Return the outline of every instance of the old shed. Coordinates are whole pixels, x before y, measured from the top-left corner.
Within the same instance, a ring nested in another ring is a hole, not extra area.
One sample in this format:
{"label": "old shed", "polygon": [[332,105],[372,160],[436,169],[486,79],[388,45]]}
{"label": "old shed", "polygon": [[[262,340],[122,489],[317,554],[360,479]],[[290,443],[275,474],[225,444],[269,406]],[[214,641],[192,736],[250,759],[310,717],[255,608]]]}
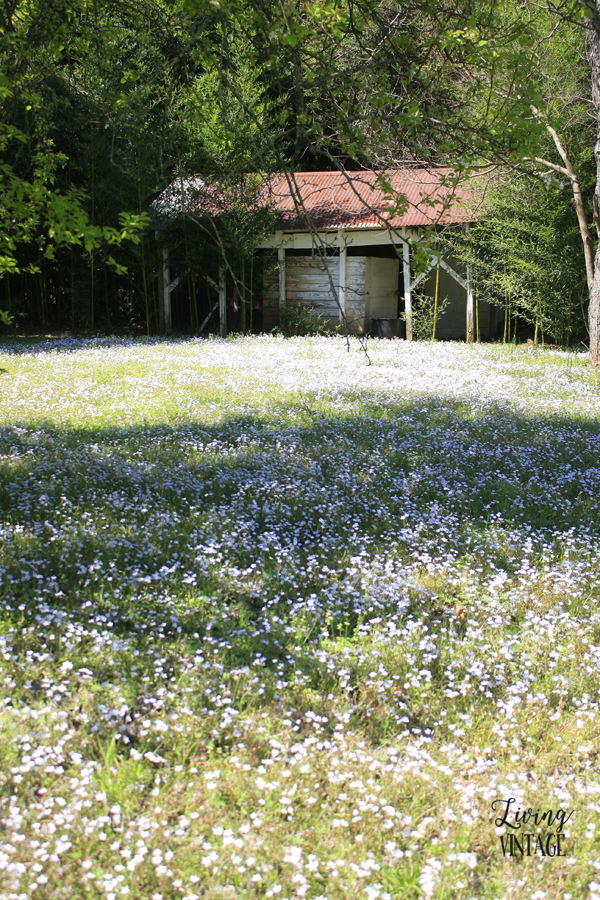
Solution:
{"label": "old shed", "polygon": [[[427,234],[450,228],[465,228],[477,216],[471,191],[447,168],[408,167],[380,172],[366,170],[281,173],[263,177],[249,176],[232,184],[217,178],[196,176],[174,182],[155,202],[156,219],[163,231],[181,214],[209,221],[213,233],[240,206],[265,214],[272,223],[271,234],[257,233],[254,254],[262,263],[256,268],[263,273],[258,287],[253,282],[252,295],[261,329],[267,332],[279,324],[282,309],[290,305],[303,305],[329,324],[358,334],[370,332],[377,320],[386,320],[391,333],[411,339],[428,298],[439,297],[436,338],[472,340],[494,338],[501,323],[495,308],[484,302],[477,303],[469,271],[441,253],[438,244],[429,242],[429,264],[424,268],[414,266],[412,255]],[[222,256],[219,271],[204,276],[217,293],[221,335],[226,333],[228,316],[235,314],[239,288],[227,258]],[[171,326],[171,295],[182,279],[172,278],[167,245],[163,242],[163,276],[160,283],[162,318],[167,332]]]}
{"label": "old shed", "polygon": [[429,271],[416,274],[411,267],[411,251],[419,242],[427,226],[465,227],[474,214],[469,190],[456,186],[451,169],[408,168],[384,172],[384,184],[376,172],[312,172],[273,176],[269,183],[270,204],[278,216],[274,232],[256,244],[258,248],[277,253],[277,264],[265,270],[263,322],[266,329],[278,323],[281,308],[290,303],[305,305],[332,324],[346,325],[351,332],[364,333],[372,329],[373,319],[388,319],[394,332],[412,338],[411,319],[415,291],[433,296],[437,281],[439,300],[446,306],[437,324],[436,337],[473,340],[478,326],[481,338],[495,336],[494,310],[482,303],[476,313],[474,291],[468,272],[460,273],[454,261],[434,254]]}

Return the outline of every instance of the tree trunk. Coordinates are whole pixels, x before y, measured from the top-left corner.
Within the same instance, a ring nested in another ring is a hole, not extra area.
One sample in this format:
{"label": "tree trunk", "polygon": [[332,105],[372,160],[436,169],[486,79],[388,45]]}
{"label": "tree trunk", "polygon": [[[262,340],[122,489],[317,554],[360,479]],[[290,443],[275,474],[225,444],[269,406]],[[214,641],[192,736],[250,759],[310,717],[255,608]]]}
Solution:
{"label": "tree trunk", "polygon": [[[588,38],[588,57],[591,71],[592,95],[596,108],[598,119],[597,141],[595,147],[595,156],[597,168],[597,177],[594,202],[594,210],[599,209],[600,193],[600,0],[596,0],[596,8],[591,17],[587,20]],[[590,367],[595,368],[600,365],[600,243],[594,259],[594,280],[590,291],[589,314],[590,354]]]}
{"label": "tree trunk", "polygon": [[[532,105],[531,108],[534,114],[545,126],[552,138],[560,156],[564,163],[564,167],[556,165],[548,160],[536,157],[536,161],[567,176],[571,182],[573,199],[583,243],[588,289],[590,296],[593,288],[595,265],[593,246],[593,242],[589,227],[580,184],[578,176],[570,160],[566,149],[557,132],[536,107]],[[594,206],[594,217],[598,231],[599,222],[596,212],[597,206],[595,199]]]}

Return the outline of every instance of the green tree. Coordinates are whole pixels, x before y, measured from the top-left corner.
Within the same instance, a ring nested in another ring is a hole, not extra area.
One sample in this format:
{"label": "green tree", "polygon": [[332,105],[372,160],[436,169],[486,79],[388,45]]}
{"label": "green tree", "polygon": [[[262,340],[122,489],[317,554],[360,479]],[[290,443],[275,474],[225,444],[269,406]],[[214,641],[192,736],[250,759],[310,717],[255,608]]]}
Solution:
{"label": "green tree", "polygon": [[0,132],[0,274],[19,272],[18,248],[22,245],[36,245],[36,257],[26,265],[29,271],[35,271],[40,259],[53,259],[58,245],[81,246],[90,252],[104,244],[118,244],[127,238],[137,242],[145,218],[122,211],[118,221],[110,225],[97,225],[90,216],[82,187],[64,178],[61,171],[70,161],[57,145],[53,135],[53,111],[65,103],[56,79],[69,65],[68,56],[76,47],[81,53],[82,47],[73,36],[72,27],[82,15],[82,9],[71,3],[53,2],[42,4],[4,1],[0,5],[0,102],[3,114]]}
{"label": "green tree", "polygon": [[[455,237],[451,242],[453,251],[471,267],[482,298],[499,304],[535,327],[536,338],[549,335],[562,344],[585,331],[589,291],[593,280],[593,245],[589,227],[595,178],[593,152],[594,121],[590,113],[591,84],[585,53],[585,34],[582,28],[557,19],[551,10],[537,8],[529,23],[532,45],[528,48],[530,112],[539,126],[510,167],[490,153],[487,158],[494,171],[490,180],[481,179],[480,218],[467,235]],[[500,94],[509,94],[511,84],[497,84]],[[504,331],[515,330],[512,323]]]}
{"label": "green tree", "polygon": [[[33,269],[63,246],[76,248],[69,256],[82,278],[86,265],[89,295],[88,325],[94,325],[99,262],[109,259],[106,242],[134,233],[144,209],[175,175],[218,173],[230,179],[244,171],[293,173],[296,168],[347,168],[452,162],[461,173],[489,158],[505,160],[537,155],[535,139],[545,128],[530,108],[537,98],[527,81],[531,24],[510,4],[413,0],[400,9],[379,0],[322,0],[276,4],[261,0],[184,0],[176,5],[166,0],[99,0],[93,5],[74,0],[0,2],[2,20],[1,69],[4,76],[3,117],[8,129],[2,152],[7,191],[6,219],[17,223],[15,232],[6,231],[5,271]],[[147,234],[135,252],[122,245],[113,257],[120,266],[132,266],[142,276],[124,288],[130,297],[136,293],[136,313],[150,329],[153,313],[148,284],[156,285],[156,248]],[[402,206],[403,198],[390,195],[390,206]],[[118,214],[126,210],[129,217],[120,223]],[[13,206],[24,200],[28,209]]]}
{"label": "green tree", "polygon": [[[502,307],[505,317],[504,340],[509,342],[514,338],[517,321],[529,323],[536,343],[549,339],[566,346],[586,330],[588,288],[579,228],[573,205],[569,200],[571,185],[553,178],[549,181],[535,180],[527,173],[512,172],[487,189],[484,215],[465,232],[446,236],[444,242],[452,254],[470,267],[478,298]],[[588,199],[591,195],[589,165],[587,171]]]}

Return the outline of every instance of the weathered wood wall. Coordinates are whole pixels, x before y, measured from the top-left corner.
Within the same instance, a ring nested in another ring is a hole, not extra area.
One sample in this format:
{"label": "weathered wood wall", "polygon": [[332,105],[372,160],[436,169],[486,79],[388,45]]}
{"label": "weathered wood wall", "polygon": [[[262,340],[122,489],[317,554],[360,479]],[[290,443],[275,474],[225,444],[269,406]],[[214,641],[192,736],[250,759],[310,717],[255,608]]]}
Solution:
{"label": "weathered wood wall", "polygon": [[334,324],[339,324],[339,307],[331,288],[330,277],[339,298],[339,257],[329,257],[325,260],[316,256],[287,256],[286,261],[286,302],[310,307],[314,307],[315,313]]}
{"label": "weathered wood wall", "polygon": [[347,258],[346,305],[346,316],[350,332],[363,333],[368,324],[365,319],[366,288],[365,284],[366,272],[366,257],[350,256]]}
{"label": "weathered wood wall", "polygon": [[[319,257],[295,256],[286,258],[286,297],[288,302],[295,303],[314,308],[315,314],[320,315],[332,326],[340,324],[340,309],[331,287],[331,281],[341,303],[339,257],[329,257],[325,260]],[[362,332],[365,326],[365,281],[366,261],[365,257],[348,257],[346,263],[346,287],[345,310],[350,330]]]}
{"label": "weathered wood wall", "polygon": [[[398,314],[398,289],[399,263],[398,259],[358,256],[347,256],[346,263],[345,313],[350,331],[362,333],[370,328],[370,317],[395,319]],[[314,309],[315,315],[321,315],[328,325],[334,327],[340,324],[340,310],[332,285],[340,303],[343,299],[340,290],[340,260],[338,256],[324,258],[317,256],[287,254],[285,261],[285,275],[286,303],[302,305]],[[263,325],[268,330],[279,322],[279,289],[278,270],[275,262],[265,263],[263,287]]]}

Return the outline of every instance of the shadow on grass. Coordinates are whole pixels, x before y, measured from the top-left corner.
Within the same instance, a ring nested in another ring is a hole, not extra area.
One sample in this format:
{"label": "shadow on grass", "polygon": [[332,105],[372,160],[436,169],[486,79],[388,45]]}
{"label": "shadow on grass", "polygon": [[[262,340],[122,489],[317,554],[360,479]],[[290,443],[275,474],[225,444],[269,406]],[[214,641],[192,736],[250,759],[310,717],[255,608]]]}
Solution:
{"label": "shadow on grass", "polygon": [[[210,652],[222,667],[262,667],[272,678],[260,704],[277,696],[279,679],[296,668],[304,673],[307,708],[315,709],[320,695],[335,691],[337,677],[315,651],[320,639],[351,641],[357,637],[367,601],[372,603],[370,616],[395,614],[398,625],[411,609],[398,604],[397,573],[427,567],[427,561],[490,566],[513,575],[524,558],[550,552],[559,561],[568,542],[579,541],[578,554],[596,555],[600,530],[599,423],[555,416],[526,417],[498,404],[479,405],[420,397],[393,404],[364,403],[360,414],[312,407],[308,400],[272,408],[269,417],[229,417],[214,425],[193,421],[180,426],[132,426],[90,430],[17,425],[0,428],[0,507],[4,535],[0,557],[5,620],[16,626],[15,651],[20,654],[18,634],[26,613],[46,602],[51,610],[67,610],[72,619],[110,622],[111,636],[134,641],[138,670],[134,677],[131,658],[123,653],[118,668],[108,649],[96,665],[96,683],[137,678],[141,697],[155,679],[175,677],[182,662],[181,643]],[[44,653],[64,654],[57,634],[40,633]],[[430,626],[447,625],[440,604],[431,607]],[[429,722],[418,705],[409,713],[411,722]],[[459,641],[466,625],[457,621],[453,639]],[[153,670],[160,656],[159,677]]]}
{"label": "shadow on grass", "polygon": [[0,353],[17,356],[32,353],[40,355],[66,353],[88,349],[133,346],[145,347],[149,346],[193,343],[199,340],[207,340],[207,335],[200,338],[193,336],[182,337],[174,335],[170,336],[152,335],[117,335],[95,336],[84,335],[54,336],[41,335],[21,336],[5,336],[0,341]]}
{"label": "shadow on grass", "polygon": [[[377,546],[399,531],[406,511],[423,514],[434,503],[461,522],[483,527],[499,514],[505,527],[559,530],[584,527],[596,534],[600,527],[598,492],[600,485],[600,422],[553,415],[527,417],[491,403],[474,409],[465,402],[419,398],[379,408],[374,402],[363,415],[320,411],[313,417],[306,400],[302,401],[302,422],[289,424],[291,405],[274,408],[268,420],[250,416],[232,417],[210,425],[192,421],[182,425],[130,426],[88,430],[49,426],[32,428],[25,422],[0,428],[0,504],[4,521],[29,531],[35,523],[67,518],[73,522],[103,515],[126,528],[174,513],[185,518],[172,526],[175,545],[179,528],[186,539],[190,512],[205,520],[216,510],[220,516],[233,504],[246,504],[256,516],[255,538],[268,526],[275,526],[288,546],[299,533],[308,552],[319,548],[319,541],[335,531],[351,542],[350,515],[359,517],[361,532]],[[105,552],[113,536],[107,541],[85,529],[96,552]],[[240,559],[251,559],[253,551],[240,549]],[[123,510],[134,516],[123,523]]]}
{"label": "shadow on grass", "polygon": [[99,429],[29,428],[26,423],[0,428],[0,508],[6,536],[0,555],[5,595],[15,600],[45,591],[77,604],[87,597],[123,600],[136,594],[156,595],[159,588],[202,608],[208,595],[227,595],[239,608],[234,620],[245,629],[267,604],[289,597],[315,595],[315,608],[326,614],[328,584],[349,574],[352,557],[395,561],[420,555],[476,559],[509,570],[520,563],[519,542],[533,541],[534,553],[557,543],[570,530],[594,545],[600,530],[600,465],[598,423],[554,416],[526,417],[495,403],[477,406],[422,397],[380,407],[367,403],[360,414],[315,411],[304,397],[300,416],[292,404],[273,408],[269,419],[236,416],[211,425],[193,421],[180,426],[134,426]]}

